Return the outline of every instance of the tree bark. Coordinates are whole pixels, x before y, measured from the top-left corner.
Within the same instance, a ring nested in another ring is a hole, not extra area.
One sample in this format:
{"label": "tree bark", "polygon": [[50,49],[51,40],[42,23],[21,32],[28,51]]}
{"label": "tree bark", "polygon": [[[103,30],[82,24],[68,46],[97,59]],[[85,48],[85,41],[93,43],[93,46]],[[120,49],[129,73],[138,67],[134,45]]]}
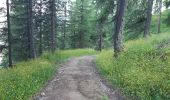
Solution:
{"label": "tree bark", "polygon": [[67,2],[65,2],[64,5],[64,16],[65,20],[64,18],[63,32],[63,40],[62,49],[65,49],[65,41],[66,37],[65,39],[66,35],[66,23],[67,11]]}
{"label": "tree bark", "polygon": [[[96,31],[98,35],[97,46],[97,50],[102,51],[102,46],[103,42],[102,44],[103,40],[102,42],[103,38],[102,30],[101,25],[102,27],[101,23],[102,25],[101,21],[96,21]],[[98,16],[98,8],[96,11],[96,16]],[[97,19],[98,19],[98,18],[97,17]]]}
{"label": "tree bark", "polygon": [[76,29],[75,31],[76,28],[74,24],[73,33],[73,48],[75,49],[77,47],[76,42],[76,37],[75,39],[76,35]]}
{"label": "tree bark", "polygon": [[36,58],[36,56],[34,44],[33,30],[33,25],[32,12],[32,0],[28,0],[28,18],[27,16],[28,20],[28,40],[29,44],[28,42],[29,48],[29,55],[30,59],[32,59]]}
{"label": "tree bark", "polygon": [[[98,35],[97,46],[97,50],[102,51],[103,45],[103,35],[101,26],[101,22],[99,25],[99,22],[96,22],[96,30]],[[96,15],[97,15],[97,14],[96,13]]]}
{"label": "tree bark", "polygon": [[152,14],[153,0],[148,0],[148,2],[147,15],[145,24],[144,33],[144,38],[145,38],[149,37],[147,36],[150,35],[149,30],[150,32],[150,27],[152,15]]}
{"label": "tree bark", "polygon": [[80,19],[81,29],[79,31],[79,40],[80,44],[79,42],[79,48],[84,48],[84,43],[83,39],[84,33],[83,28],[82,24],[83,26],[84,17],[83,12],[84,14],[84,0],[81,0],[81,13],[80,11],[81,15]]}
{"label": "tree bark", "polygon": [[55,25],[56,23],[56,16],[55,12],[56,14],[55,0],[51,0],[51,51],[54,53],[56,49],[56,37],[55,39],[56,35],[55,37],[56,32],[56,28],[55,30],[56,27]]}
{"label": "tree bark", "polygon": [[161,13],[162,7],[162,0],[159,0],[159,7],[158,12],[159,10],[158,21],[158,26],[157,33],[160,33],[161,31],[161,27],[160,29],[161,23],[161,19],[162,11]]}
{"label": "tree bark", "polygon": [[99,51],[102,51],[103,45],[103,33],[101,32],[99,36]]}
{"label": "tree bark", "polygon": [[9,8],[10,10],[9,5],[9,0],[6,0],[7,12],[7,19],[8,33],[8,59],[9,67],[12,67],[13,66],[12,59],[12,50],[11,46],[12,42],[11,27],[10,22],[10,12]]}
{"label": "tree bark", "polygon": [[125,11],[127,7],[127,4],[128,0],[119,0],[118,2],[116,16],[115,28],[114,41],[114,47],[115,57],[117,57],[122,50],[123,52],[123,36],[124,22]]}
{"label": "tree bark", "polygon": [[39,4],[40,8],[39,10],[40,16],[40,24],[39,37],[40,41],[39,39],[39,54],[41,55],[43,52],[42,39],[42,0],[40,0],[40,6]]}

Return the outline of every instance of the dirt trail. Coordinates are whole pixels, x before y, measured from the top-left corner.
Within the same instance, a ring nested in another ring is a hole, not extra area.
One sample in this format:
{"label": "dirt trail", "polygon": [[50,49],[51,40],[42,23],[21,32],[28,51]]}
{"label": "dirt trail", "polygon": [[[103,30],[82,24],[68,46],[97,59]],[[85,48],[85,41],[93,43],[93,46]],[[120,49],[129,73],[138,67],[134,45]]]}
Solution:
{"label": "dirt trail", "polygon": [[[95,56],[82,56],[84,57],[80,57],[71,59],[63,65],[58,69],[58,72],[52,81],[50,81],[46,87],[42,90],[40,94],[35,97],[34,96],[34,100],[122,100],[122,98],[119,92],[111,90],[106,86],[97,73],[94,62],[95,58]],[[109,99],[103,99],[107,97]]]}

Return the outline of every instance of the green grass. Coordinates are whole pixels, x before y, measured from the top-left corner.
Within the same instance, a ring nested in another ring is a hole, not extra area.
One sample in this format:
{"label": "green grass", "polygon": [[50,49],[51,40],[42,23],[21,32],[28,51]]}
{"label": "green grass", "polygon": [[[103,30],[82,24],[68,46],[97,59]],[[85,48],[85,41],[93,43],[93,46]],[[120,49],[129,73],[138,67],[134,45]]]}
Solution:
{"label": "green grass", "polygon": [[97,54],[97,52],[93,50],[89,49],[83,49],[85,50],[80,49],[78,50],[65,50],[67,51],[56,52],[53,54],[46,53],[41,57],[37,59],[31,61],[18,63],[14,68],[10,69],[0,69],[0,100],[26,100],[40,90],[47,81],[48,80],[52,77],[57,69],[57,64],[71,57],[73,57],[85,55],[90,55]]}
{"label": "green grass", "polygon": [[97,61],[98,68],[103,75],[104,76],[109,80],[114,87],[119,87],[123,92],[126,96],[128,96],[134,100],[169,100],[170,98],[170,51],[169,47],[165,48],[162,49],[158,48],[160,44],[163,44],[170,40],[170,35],[167,33],[166,33],[158,35],[154,35],[147,39],[148,40],[141,39],[130,41],[125,44],[125,51],[121,54],[119,58],[114,58],[113,55],[113,51],[111,50],[106,50],[97,56]]}

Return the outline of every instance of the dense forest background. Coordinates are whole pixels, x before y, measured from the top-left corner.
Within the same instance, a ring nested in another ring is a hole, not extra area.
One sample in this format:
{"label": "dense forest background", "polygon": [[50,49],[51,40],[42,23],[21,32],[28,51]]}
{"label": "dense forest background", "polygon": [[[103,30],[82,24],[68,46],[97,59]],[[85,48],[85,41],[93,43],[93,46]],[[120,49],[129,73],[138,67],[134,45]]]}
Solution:
{"label": "dense forest background", "polygon": [[[28,60],[40,56],[43,52],[59,50],[81,48],[93,48],[97,50],[100,50],[104,48],[110,48],[116,45],[116,36],[115,34],[120,30],[120,34],[124,33],[124,36],[117,37],[117,38],[121,38],[120,40],[126,41],[139,38],[143,36],[147,38],[151,33],[156,34],[162,31],[166,31],[166,29],[161,30],[161,27],[169,23],[169,10],[163,12],[166,14],[161,13],[165,7],[168,8],[169,6],[169,1],[167,0],[161,1],[163,0],[128,0],[127,4],[125,8],[126,12],[123,16],[123,22],[117,22],[117,15],[118,9],[121,9],[124,5],[116,5],[120,3],[116,0],[87,0],[89,1],[79,0],[74,1],[68,0],[7,0],[6,7],[1,7],[1,13],[4,13],[6,15],[7,21],[0,23],[4,23],[4,27],[1,30],[1,40],[4,44],[4,46],[1,46],[4,55],[3,60],[3,66],[13,65],[11,63]],[[122,25],[117,31],[116,23],[123,23],[123,27]],[[153,23],[151,23],[151,16],[153,19]],[[119,17],[121,19],[121,13]],[[161,17],[164,21],[161,21]]]}

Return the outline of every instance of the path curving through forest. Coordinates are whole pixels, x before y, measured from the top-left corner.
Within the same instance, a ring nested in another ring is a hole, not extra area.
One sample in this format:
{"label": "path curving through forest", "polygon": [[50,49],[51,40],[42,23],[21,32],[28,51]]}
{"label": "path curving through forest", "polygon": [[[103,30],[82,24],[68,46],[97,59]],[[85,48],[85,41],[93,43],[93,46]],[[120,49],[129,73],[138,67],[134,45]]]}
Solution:
{"label": "path curving through forest", "polygon": [[95,67],[95,62],[94,64],[95,58],[95,56],[85,56],[81,57],[73,58],[68,61],[59,68],[58,71],[55,76],[46,86],[37,96],[35,96],[33,100],[122,100],[122,97],[118,91],[114,91],[105,85],[105,83],[100,77]]}

